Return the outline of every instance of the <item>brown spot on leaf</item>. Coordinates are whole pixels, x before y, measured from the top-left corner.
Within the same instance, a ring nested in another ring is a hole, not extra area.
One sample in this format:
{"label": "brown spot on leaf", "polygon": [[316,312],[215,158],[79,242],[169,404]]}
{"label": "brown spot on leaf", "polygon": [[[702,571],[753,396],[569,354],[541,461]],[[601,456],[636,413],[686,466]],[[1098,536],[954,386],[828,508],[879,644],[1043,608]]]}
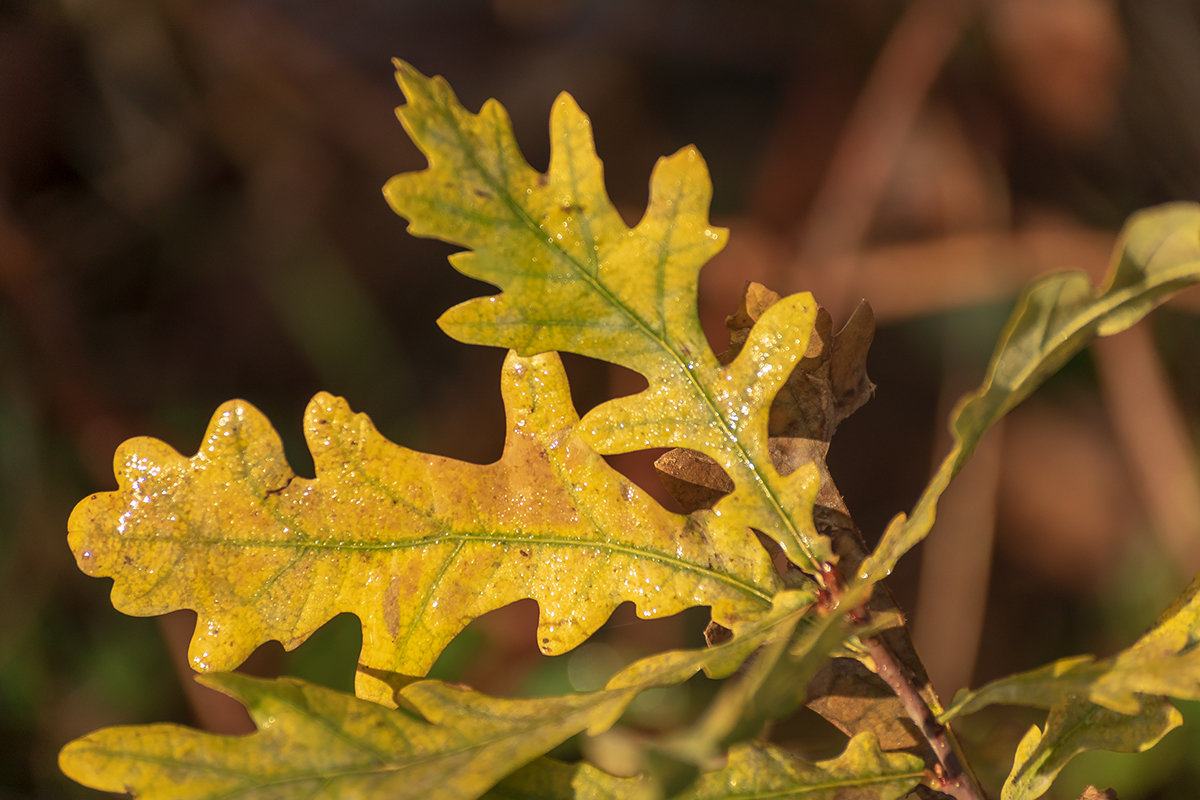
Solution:
{"label": "brown spot on leaf", "polygon": [[398,635],[400,627],[399,611],[400,607],[402,582],[398,576],[393,576],[383,596],[383,605],[382,612],[385,625],[390,635],[394,637]]}

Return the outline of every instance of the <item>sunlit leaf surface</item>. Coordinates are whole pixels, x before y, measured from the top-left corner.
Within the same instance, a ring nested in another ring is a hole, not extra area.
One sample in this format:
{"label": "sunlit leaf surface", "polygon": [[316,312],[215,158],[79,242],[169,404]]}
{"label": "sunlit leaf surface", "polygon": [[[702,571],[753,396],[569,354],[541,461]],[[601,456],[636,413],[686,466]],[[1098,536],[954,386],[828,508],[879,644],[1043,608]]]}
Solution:
{"label": "sunlit leaf surface", "polygon": [[461,341],[514,348],[525,355],[551,350],[576,352],[628,367],[646,376],[650,386],[639,394],[605,403],[587,414],[581,428],[601,453],[616,453],[655,447],[686,447],[713,457],[728,474],[736,489],[714,510],[775,538],[794,562],[814,572],[832,557],[828,541],[813,530],[810,507],[819,482],[816,468],[807,465],[781,476],[771,462],[767,444],[768,411],[776,393],[805,352],[817,309],[808,293],[780,299],[755,325],[739,357],[729,365],[720,364],[705,339],[696,311],[697,272],[723,245],[725,234],[706,221],[712,186],[700,155],[690,147],[659,161],[652,173],[649,204],[641,222],[629,229],[607,197],[588,119],[568,95],[560,95],[551,114],[551,161],[547,173],[536,172],[520,155],[506,112],[492,100],[476,115],[463,108],[443,79],[429,79],[399,61],[396,74],[409,102],[397,114],[430,163],[426,171],[399,175],[389,180],[384,193],[415,235],[435,237],[470,249],[451,258],[459,271],[502,288],[501,294],[470,300],[446,312],[439,324]]}
{"label": "sunlit leaf surface", "polygon": [[[235,797],[251,800],[282,800],[299,797],[378,798],[448,800],[476,797],[564,739],[592,725],[603,725],[626,704],[636,688],[532,700],[495,699],[433,681],[413,683],[401,692],[405,709],[391,709],[294,679],[262,680],[227,672],[206,677],[205,682],[245,703],[259,730],[250,736],[217,736],[173,725],[132,726],[103,729],[71,743],[60,754],[60,768],[79,782],[107,791],[130,792],[142,800],[212,800]],[[833,800],[901,797],[923,777],[923,763],[911,754],[883,754],[871,733],[855,737],[840,757],[812,764],[768,745],[754,743],[733,747],[726,767],[705,774],[680,797],[698,800],[789,796]],[[615,778],[587,766],[582,772],[544,761],[520,771],[487,794],[490,798],[573,798],[638,797],[647,786],[643,781]]]}
{"label": "sunlit leaf surface", "polygon": [[924,764],[918,757],[901,753],[882,754],[874,736],[867,732],[851,739],[845,751],[835,759],[811,763],[768,744],[750,743],[736,746],[730,750],[728,765],[724,769],[703,775],[694,788],[681,796],[689,800],[717,800],[721,798],[758,798],[791,797],[809,800],[890,800],[904,796],[923,778]]}
{"label": "sunlit leaf surface", "polygon": [[[422,676],[451,638],[475,617],[523,597],[540,603],[539,644],[546,653],[562,653],[587,639],[623,600],[634,601],[643,617],[671,614],[693,605],[712,605],[715,618],[732,627],[768,609],[777,580],[765,553],[749,532],[714,524],[714,511],[684,516],[667,512],[604,462],[575,432],[577,420],[556,355],[507,360],[502,388],[509,414],[504,456],[492,465],[477,465],[420,453],[390,443],[340,399],[318,394],[306,413],[306,434],[316,467],[315,479],[297,478],[286,463],[278,437],[261,414],[243,402],[232,402],[217,412],[199,453],[187,459],[154,439],[131,439],[116,455],[119,490],[92,496],[79,505],[70,519],[70,542],[82,569],[90,574],[114,577],[113,603],[124,612],[144,616],[189,607],[199,614],[189,656],[196,670],[230,670],[258,645],[273,638],[292,648],[342,611],[357,614],[365,629],[361,662],[367,668]],[[360,675],[360,692],[378,698],[368,679]]]}
{"label": "sunlit leaf surface", "polygon": [[[704,773],[690,788],[674,796],[674,800],[703,800],[793,798],[804,800],[891,800],[905,796],[924,777],[922,760],[906,753],[882,753],[871,733],[854,737],[840,757],[812,763],[771,745],[757,742],[733,746],[724,767]],[[536,763],[505,781],[485,797],[489,800],[652,800],[661,797],[647,779],[620,778],[609,775],[588,764],[568,765],[546,760]]]}

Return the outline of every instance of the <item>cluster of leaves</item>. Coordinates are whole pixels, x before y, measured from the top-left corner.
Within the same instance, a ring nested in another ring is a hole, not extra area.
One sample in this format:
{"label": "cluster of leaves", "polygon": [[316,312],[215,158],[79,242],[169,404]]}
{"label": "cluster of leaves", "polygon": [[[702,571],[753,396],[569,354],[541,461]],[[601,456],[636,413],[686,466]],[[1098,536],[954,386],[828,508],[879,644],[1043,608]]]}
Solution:
{"label": "cluster of leaves", "polygon": [[[1180,722],[1167,697],[1200,699],[1200,583],[1195,583],[1135,646],[1107,660],[1076,657],[963,694],[945,711],[929,689],[897,614],[878,584],[931,527],[938,499],[986,429],[1095,336],[1122,331],[1181,286],[1200,280],[1200,207],[1180,205],[1145,212],[1130,222],[1106,287],[1095,291],[1082,273],[1054,275],[1031,286],[1018,302],[983,384],[953,412],[955,446],[910,516],[899,515],[870,554],[861,544],[822,460],[834,428],[870,395],[863,363],[873,324],[864,306],[838,336],[810,294],[780,297],[752,284],[730,324],[734,346],[720,357],[711,351],[696,314],[697,273],[727,236],[707,221],[711,187],[704,163],[692,147],[658,161],[646,213],[633,228],[626,226],[606,195],[588,119],[566,94],[552,108],[550,170],[540,174],[521,157],[504,110],[492,100],[477,115],[461,107],[446,83],[396,63],[407,104],[397,113],[430,167],[389,181],[384,193],[413,233],[461,245],[452,266],[501,290],[446,311],[439,324],[460,341],[511,348],[501,379],[508,428],[502,458],[485,466],[419,453],[388,442],[343,400],[321,393],[309,404],[304,423],[316,477],[297,477],[286,462],[278,435],[255,408],[235,400],[218,409],[198,453],[187,459],[156,439],[131,439],[115,455],[119,489],[82,500],[69,520],[69,541],[82,571],[114,579],[113,606],[135,616],[191,609],[199,615],[188,655],[202,682],[243,702],[259,729],[248,737],[221,737],[171,725],[109,728],[71,742],[60,753],[61,769],[84,785],[146,798],[416,797],[420,798],[899,797],[921,787],[981,798],[944,723],[995,702],[1045,707],[1048,719],[1022,739],[1001,797],[1024,800],[1042,795],[1068,759],[1085,749],[1143,750]],[[648,618],[708,605],[714,619],[708,647],[661,653],[630,663],[597,691],[550,698],[502,699],[424,678],[440,653],[476,616],[527,597],[539,603],[538,644],[546,654],[562,654],[587,640],[624,601]],[[622,764],[561,763],[546,754],[570,737],[609,732],[640,692],[684,682],[700,671],[725,680],[708,709],[683,729],[642,741]],[[291,649],[343,611],[358,615],[364,632],[354,697],[293,679],[261,680],[230,672],[259,644],[276,639]],[[557,351],[577,353],[633,369],[648,381],[646,389],[577,414]],[[811,763],[764,740],[763,726],[808,704],[849,735],[840,757]],[[659,466],[689,513],[670,513],[606,463],[601,455],[672,447]],[[838,686],[900,687],[867,712],[838,701]]]}

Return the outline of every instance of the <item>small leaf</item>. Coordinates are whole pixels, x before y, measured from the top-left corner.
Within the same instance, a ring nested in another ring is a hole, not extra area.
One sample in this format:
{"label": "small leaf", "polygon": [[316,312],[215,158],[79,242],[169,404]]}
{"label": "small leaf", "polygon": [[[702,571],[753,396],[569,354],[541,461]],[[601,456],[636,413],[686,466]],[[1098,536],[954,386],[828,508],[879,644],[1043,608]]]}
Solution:
{"label": "small leaf", "polygon": [[557,355],[528,359],[508,358],[502,389],[508,411],[508,434],[503,457],[492,465],[475,465],[415,452],[389,442],[341,400],[318,394],[306,412],[306,432],[316,469],[316,479],[297,478],[287,466],[278,437],[258,411],[242,402],[229,403],[216,413],[200,452],[188,460],[155,439],[133,439],[116,454],[119,491],[95,495],[81,502],[69,519],[70,543],[84,572],[114,578],[113,604],[127,614],[152,615],[189,607],[199,614],[189,659],[200,671],[232,669],[260,643],[275,638],[292,649],[333,616],[346,611],[359,615],[364,629],[359,695],[383,702],[391,690],[370,676],[373,670],[422,676],[450,640],[474,617],[524,597],[540,603],[539,644],[546,653],[563,653],[588,638],[622,601],[633,600],[642,616],[670,615],[692,605],[712,605],[714,618],[731,629],[767,610],[778,581],[765,553],[747,529],[732,529],[712,511],[683,516],[667,512],[611,468],[576,435],[576,417]]}
{"label": "small leaf", "polygon": [[806,613],[789,636],[764,644],[736,679],[725,682],[692,730],[678,737],[673,747],[691,754],[692,761],[699,765],[722,752],[732,743],[760,735],[769,721],[785,718],[806,701],[813,678],[836,650],[841,647],[854,632],[844,615],[835,613]]}
{"label": "small leaf", "polygon": [[974,691],[958,693],[951,707],[942,716],[943,720],[972,713],[986,706],[998,703],[1050,708],[1064,696],[1081,697],[1115,712],[1132,715],[1140,713],[1146,700],[1162,696],[1183,700],[1200,700],[1200,577],[1197,577],[1136,643],[1112,658],[1098,660],[1086,655],[1062,659],[1037,669],[1000,679]]}
{"label": "small leaf", "polygon": [[842,755],[834,759],[814,763],[808,762],[769,744],[747,743],[730,749],[727,767],[702,775],[692,789],[678,796],[682,800],[715,800],[734,797],[743,798],[787,797],[808,800],[891,800],[902,797],[914,788],[924,776],[924,764],[918,757],[901,753],[884,754],[872,733],[863,733],[851,739]]}
{"label": "small leaf", "polygon": [[632,687],[663,686],[681,683],[702,668],[711,678],[725,678],[737,670],[754,651],[768,643],[788,640],[799,621],[806,615],[815,600],[815,594],[809,589],[780,590],[772,599],[772,608],[742,628],[736,636],[725,643],[698,650],[683,650],[660,653],[639,660],[621,670],[608,681],[606,688],[612,690]]}
{"label": "small leaf", "polygon": [[944,721],[971,714],[993,704],[1002,704],[1044,708],[1050,708],[1067,695],[1085,695],[1103,669],[1093,656],[1085,655],[1061,659],[1038,668],[999,679],[977,690],[959,690],[952,704],[940,717]]}
{"label": "small leaf", "polygon": [[923,539],[933,525],[938,499],[970,455],[986,430],[1096,337],[1114,334],[1130,327],[1171,294],[1200,280],[1200,204],[1176,203],[1140,212],[1131,217],[1123,232],[1104,289],[1094,291],[1085,272],[1054,273],[1033,283],[1023,292],[1005,328],[981,387],[961,400],[950,417],[955,444],[908,517],[902,514],[892,521],[872,557],[863,565],[862,576],[876,580],[888,574],[901,556]]}
{"label": "small leaf", "polygon": [[644,776],[624,778],[608,774],[585,762],[570,764],[543,757],[506,778],[484,796],[481,800],[661,800],[661,794],[651,780]]}
{"label": "small leaf", "polygon": [[1088,655],[1066,658],[1027,672],[1000,679],[972,692],[960,692],[941,719],[945,721],[997,703],[1050,708],[1045,731],[1034,726],[1019,744],[1015,765],[1004,790],[1003,800],[1031,800],[1043,794],[1071,757],[1092,748],[1137,753],[1150,748],[1181,721],[1181,716],[1165,697],[1200,700],[1200,580],[1196,579],[1137,642],[1112,658],[1098,660]]}
{"label": "small leaf", "polygon": [[249,736],[218,736],[171,725],[132,726],[103,729],[68,744],[60,753],[59,766],[71,779],[100,790],[131,793],[143,800],[185,800],[234,796],[251,800],[283,800],[300,797],[452,799],[477,797],[506,775],[586,727],[594,719],[609,718],[628,696],[620,693],[599,693],[535,700],[499,700],[429,680],[407,686],[402,698],[419,715],[378,705],[294,679],[262,680],[227,672],[208,676],[200,680],[246,704],[259,731]]}
{"label": "small leaf", "polygon": [[[813,764],[771,744],[754,742],[733,746],[723,767],[703,773],[691,787],[673,796],[673,800],[723,800],[727,798],[797,798],[803,800],[893,800],[909,793],[924,777],[924,765],[919,758],[906,754],[884,754],[870,733],[853,737],[840,757]],[[661,796],[653,791],[653,784],[643,778],[618,778],[587,764],[567,765],[544,759],[501,783],[485,800],[648,800]],[[543,794],[533,791],[547,786],[553,778],[552,791]]]}
{"label": "small leaf", "polygon": [[650,386],[637,395],[607,402],[587,413],[580,427],[592,445],[605,454],[657,447],[685,447],[711,456],[731,478],[735,490],[714,509],[730,527],[754,527],[777,541],[791,560],[814,575],[833,557],[827,540],[816,533],[811,520],[812,498],[820,484],[816,469],[808,465],[781,473],[771,463],[767,439],[769,408],[776,393],[805,352],[817,310],[810,294],[792,295],[774,304],[753,327],[738,359],[722,366],[707,344],[696,310],[698,271],[723,245],[725,233],[708,225],[711,184],[702,159],[693,147],[660,160],[653,171],[647,212],[633,229],[627,227],[607,197],[588,119],[568,95],[560,95],[551,114],[551,155],[548,173],[538,173],[521,157],[506,113],[492,100],[475,115],[464,109],[443,79],[428,79],[406,64],[397,61],[397,79],[409,102],[397,114],[430,163],[427,170],[392,177],[384,191],[394,210],[410,220],[409,231],[471,248],[450,259],[458,271],[502,288],[501,294],[470,300],[446,312],[439,322],[450,335],[465,342],[510,347],[525,355],[554,350],[579,353],[633,369],[645,376]]}
{"label": "small leaf", "polygon": [[1131,717],[1098,706],[1078,697],[1067,697],[1052,708],[1044,730],[1033,725],[1018,745],[1013,768],[1002,789],[1001,800],[1033,800],[1043,795],[1072,757],[1086,751],[1099,749],[1127,753],[1142,752],[1154,746],[1163,736],[1182,722],[1180,713],[1163,699],[1153,699],[1145,702],[1141,712]]}

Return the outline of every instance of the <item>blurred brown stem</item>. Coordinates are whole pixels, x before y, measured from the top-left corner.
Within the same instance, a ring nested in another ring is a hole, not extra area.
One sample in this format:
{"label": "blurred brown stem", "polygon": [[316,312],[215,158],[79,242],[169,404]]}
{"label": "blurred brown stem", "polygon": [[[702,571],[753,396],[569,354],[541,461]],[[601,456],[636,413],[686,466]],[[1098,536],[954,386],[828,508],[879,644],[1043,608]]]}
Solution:
{"label": "blurred brown stem", "polygon": [[[856,102],[818,190],[800,240],[800,259],[818,261],[860,248],[899,156],[934,82],[975,11],[975,4],[966,0],[916,0],[909,5],[887,39]],[[837,315],[845,309],[854,275],[843,269],[831,281],[822,303]]]}
{"label": "blurred brown stem", "polygon": [[1150,327],[1142,323],[1118,335],[1098,340],[1093,348],[1103,393],[1118,440],[1127,454],[1138,489],[1163,548],[1184,577],[1191,577],[1200,566],[1200,541],[1196,535],[1200,528],[1200,472],[1197,468],[1187,424],[1175,400],[1155,348]]}

